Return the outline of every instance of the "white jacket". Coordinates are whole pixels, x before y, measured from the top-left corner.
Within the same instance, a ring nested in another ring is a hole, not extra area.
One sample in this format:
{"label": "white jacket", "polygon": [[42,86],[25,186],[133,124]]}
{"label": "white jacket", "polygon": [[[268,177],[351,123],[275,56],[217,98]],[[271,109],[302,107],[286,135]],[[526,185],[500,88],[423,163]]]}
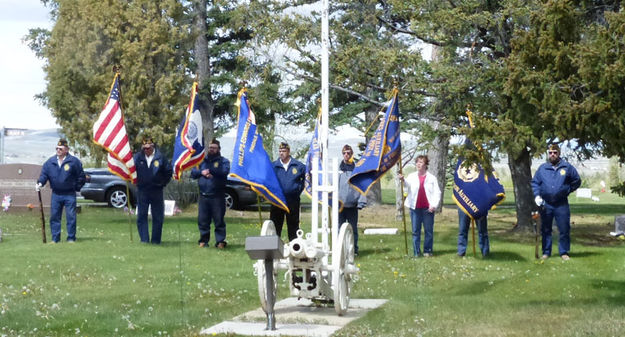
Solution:
{"label": "white jacket", "polygon": [[[424,180],[425,193],[430,207],[437,208],[440,202],[441,194],[436,177],[432,173],[426,172],[425,182]],[[405,187],[407,188],[407,196],[405,202],[405,206],[411,209],[414,209],[416,204],[420,183],[418,175],[418,172],[413,172],[407,176],[404,180]]]}

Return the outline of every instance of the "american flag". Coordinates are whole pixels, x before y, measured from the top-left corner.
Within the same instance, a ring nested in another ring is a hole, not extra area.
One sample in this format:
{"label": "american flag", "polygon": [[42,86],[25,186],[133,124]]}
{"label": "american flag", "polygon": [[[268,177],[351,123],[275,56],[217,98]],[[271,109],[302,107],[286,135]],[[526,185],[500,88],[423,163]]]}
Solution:
{"label": "american flag", "polygon": [[108,152],[108,166],[110,171],[123,179],[132,183],[136,183],[137,176],[135,165],[124,122],[123,114],[120,103],[119,73],[116,73],[108,99],[98,119],[94,124],[93,129],[93,141],[97,144],[105,148]]}

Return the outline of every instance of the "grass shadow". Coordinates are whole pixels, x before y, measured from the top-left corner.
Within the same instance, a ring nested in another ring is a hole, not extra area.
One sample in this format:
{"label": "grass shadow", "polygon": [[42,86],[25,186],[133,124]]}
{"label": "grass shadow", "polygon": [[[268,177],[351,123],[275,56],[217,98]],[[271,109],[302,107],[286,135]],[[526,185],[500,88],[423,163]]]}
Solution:
{"label": "grass shadow", "polygon": [[506,251],[491,251],[488,256],[483,259],[497,261],[524,261],[522,262],[528,261],[528,259],[522,255],[519,254],[514,252]]}
{"label": "grass shadow", "polygon": [[606,294],[605,299],[620,306],[625,305],[625,292],[622,291],[625,287],[625,281],[605,280],[594,280],[590,283],[592,287],[601,291]]}

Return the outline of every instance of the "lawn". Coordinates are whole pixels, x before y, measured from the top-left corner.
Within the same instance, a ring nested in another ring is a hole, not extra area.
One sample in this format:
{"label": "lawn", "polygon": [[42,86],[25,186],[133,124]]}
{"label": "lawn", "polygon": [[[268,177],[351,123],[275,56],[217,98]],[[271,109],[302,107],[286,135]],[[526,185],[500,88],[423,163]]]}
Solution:
{"label": "lawn", "polygon": [[[614,215],[624,213],[622,199],[611,197],[594,204],[571,198],[573,217],[571,261],[564,263],[557,257],[538,263],[534,258],[534,236],[513,231],[514,207],[500,207],[489,215],[492,256],[458,258],[455,253],[458,214],[450,204],[435,219],[434,258],[417,259],[406,257],[402,222],[394,220],[394,211],[389,204],[361,211],[360,257],[356,258],[361,270],[352,290],[353,298],[385,298],[388,303],[338,332],[338,336],[526,336],[531,335],[572,336],[617,336],[625,327],[625,269],[624,242],[609,237]],[[227,211],[228,247],[222,251],[215,248],[201,249],[197,247],[196,209],[166,219],[162,246],[139,244],[133,219],[133,243],[129,237],[129,218],[122,211],[86,205],[78,218],[78,242],[42,245],[38,212],[15,213],[10,211],[0,214],[0,227],[5,232],[0,248],[0,336],[195,336],[200,330],[259,306],[255,278],[250,260],[244,250],[244,237],[259,234],[258,214],[254,212]],[[400,228],[400,236],[364,236],[361,231],[368,226]],[[288,296],[288,290],[283,278],[279,277],[279,299]],[[302,213],[303,229],[309,230],[310,213]]]}

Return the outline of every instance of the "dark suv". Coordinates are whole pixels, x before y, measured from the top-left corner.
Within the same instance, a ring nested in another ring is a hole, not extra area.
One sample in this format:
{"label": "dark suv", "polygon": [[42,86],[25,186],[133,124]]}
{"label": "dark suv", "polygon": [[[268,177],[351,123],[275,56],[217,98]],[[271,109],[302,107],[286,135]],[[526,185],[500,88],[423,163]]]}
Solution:
{"label": "dark suv", "polygon": [[[87,182],[80,191],[80,194],[86,199],[98,202],[107,202],[110,207],[121,208],[125,207],[128,201],[134,206],[136,198],[136,186],[131,184],[128,186],[129,198],[127,194],[126,182],[119,177],[113,174],[106,168],[100,168],[96,169],[85,169],[85,174],[89,177]],[[227,209],[240,209],[248,205],[257,203],[257,197],[255,192],[251,190],[247,184],[229,178],[226,187],[226,193],[225,200]]]}

